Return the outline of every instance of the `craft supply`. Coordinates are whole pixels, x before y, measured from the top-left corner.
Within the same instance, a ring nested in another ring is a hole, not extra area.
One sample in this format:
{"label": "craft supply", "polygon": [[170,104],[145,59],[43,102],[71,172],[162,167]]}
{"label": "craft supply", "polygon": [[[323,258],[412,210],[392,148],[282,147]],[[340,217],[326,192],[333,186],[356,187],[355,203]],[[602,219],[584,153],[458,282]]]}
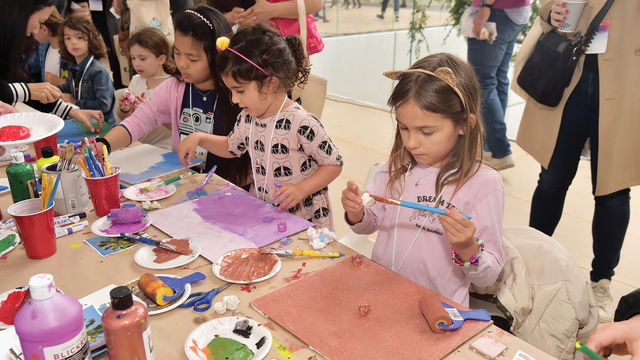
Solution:
{"label": "craft supply", "polygon": [[135,206],[136,207],[131,207],[112,209],[110,211],[109,217],[110,221],[114,224],[124,224],[135,223],[140,222],[142,218],[143,212],[142,208]]}
{"label": "craft supply", "polygon": [[65,236],[70,234],[84,230],[85,226],[80,224],[79,225],[67,226],[68,227],[59,228],[55,228],[56,238],[59,237]]}
{"label": "craft supply", "polygon": [[82,305],[74,298],[56,291],[53,276],[49,274],[39,274],[32,277],[29,282],[29,291],[32,299],[25,303],[15,317],[15,329],[20,339],[24,359],[38,359],[49,360],[66,358],[83,359],[91,359],[83,317]]}
{"label": "craft supply", "polygon": [[12,205],[8,208],[7,212],[14,218],[17,230],[23,243],[27,257],[34,259],[44,259],[56,253],[56,238],[53,220],[53,207],[50,207],[45,210],[41,210],[41,203],[40,199],[27,199]]}
{"label": "craft supply", "polygon": [[[215,288],[207,292],[199,292],[190,294],[188,298],[195,298],[178,306],[178,307],[185,308],[193,307],[194,311],[201,312],[208,310],[212,306],[212,302],[215,296],[230,286],[231,284],[227,283],[217,288]],[[217,313],[221,314],[226,311],[226,302],[216,303],[214,309]],[[216,307],[221,307],[217,304],[224,304],[224,310],[220,313]]]}
{"label": "craft supply", "polygon": [[323,228],[317,229],[313,227],[309,227],[307,230],[307,234],[309,239],[309,244],[315,249],[321,249],[330,243],[337,239],[335,233],[331,231],[327,228]]}
{"label": "craft supply", "polygon": [[102,325],[104,329],[108,354],[110,359],[124,359],[153,360],[155,355],[153,351],[151,331],[147,309],[145,305],[137,301],[133,300],[132,292],[127,286],[119,286],[114,288],[110,292],[111,302],[111,306],[106,309],[102,316]]}
{"label": "craft supply", "polygon": [[188,284],[206,279],[206,275],[200,272],[194,272],[194,273],[182,278],[173,278],[165,276],[159,276],[158,278],[175,291],[175,295],[171,296],[165,296],[163,300],[170,301],[175,300],[181,296],[185,291],[185,289]]}
{"label": "craft supply", "polygon": [[319,257],[335,257],[335,258],[344,256],[344,254],[337,252],[320,252],[312,250],[277,250],[265,249],[261,249],[258,251],[262,254],[274,254],[280,256],[296,256]]}
{"label": "craft supply", "polygon": [[220,273],[223,277],[232,281],[250,282],[264,277],[271,273],[278,260],[277,256],[270,254],[263,254],[259,249],[253,248],[248,248],[244,249],[237,249],[224,256],[220,265]]}
{"label": "craft supply", "polygon": [[218,336],[216,336],[209,342],[205,348],[200,349],[204,354],[206,359],[223,359],[246,360],[250,360],[254,358],[254,354],[248,346],[232,339]]}
{"label": "craft supply", "polygon": [[86,152],[86,148],[85,151],[85,156],[84,154],[85,159],[85,163],[90,173],[91,177],[97,177],[97,172],[95,171],[94,164],[91,160],[89,156]]}
{"label": "craft supply", "polygon": [[86,145],[87,146],[86,151],[88,154],[93,167],[94,167],[98,177],[104,177],[105,175],[102,170],[100,165],[96,158],[96,156],[94,155],[89,142],[86,136],[85,135],[84,141]]}
{"label": "craft supply", "polygon": [[154,301],[157,305],[164,305],[168,304],[170,300],[165,300],[165,297],[172,296],[177,293],[174,290],[153,274],[149,273],[144,273],[139,279],[137,285],[140,290],[150,299]]}
{"label": "craft supply", "polygon": [[13,202],[15,203],[30,198],[28,181],[35,179],[34,169],[32,165],[25,162],[24,155],[20,152],[11,153],[12,160],[11,164],[6,168],[6,172],[10,187]]}
{"label": "craft supply", "polygon": [[36,168],[38,173],[41,173],[42,171],[43,166],[47,165],[47,164],[55,162],[56,163],[60,160],[60,156],[54,155],[53,149],[49,146],[44,146],[41,150],[42,154],[41,158],[37,160],[36,164]]}
{"label": "craft supply", "polygon": [[376,200],[371,197],[368,193],[364,192],[361,197],[362,203],[365,207],[369,208],[373,206],[375,204]]}
{"label": "craft supply", "polygon": [[78,158],[78,162],[82,168],[84,172],[87,177],[91,177],[92,176],[88,169],[87,165],[85,163],[82,159],[83,158]]}
{"label": "craft supply", "polygon": [[470,344],[469,348],[474,351],[482,355],[491,360],[498,358],[507,348],[507,346],[501,342],[493,338],[486,334],[484,334]]}
{"label": "craft supply", "polygon": [[462,326],[465,320],[471,320],[490,321],[491,317],[486,310],[480,309],[467,311],[459,310],[451,305],[441,300],[437,297],[430,294],[422,297],[419,303],[419,308],[432,331],[438,333],[444,330],[457,330]]}
{"label": "craft supply", "polygon": [[191,171],[181,175],[170,178],[155,184],[149,185],[144,187],[140,189],[141,193],[143,191],[152,191],[160,186],[164,185],[168,185],[172,183],[192,175],[196,173],[192,171]]}
{"label": "craft supply", "polygon": [[54,201],[54,212],[61,214],[71,214],[87,210],[89,209],[90,205],[89,193],[85,181],[83,180],[82,171],[78,165],[74,163],[70,163],[62,167],[62,171],[57,169],[57,164],[46,164],[42,169],[43,173],[51,176],[60,175],[60,182],[56,192],[53,192],[51,197]]}
{"label": "craft supply", "polygon": [[218,314],[224,314],[226,311],[226,304],[223,302],[216,302],[214,305],[214,311]]}
{"label": "craft supply", "polygon": [[214,165],[206,175],[203,180],[201,184],[196,188],[196,191],[199,190],[203,189],[205,185],[207,185],[208,182],[214,173],[217,167],[217,165]]}
{"label": "craft supply", "polygon": [[[377,201],[389,204],[415,209],[421,210],[429,212],[436,213],[442,215],[446,215],[446,210],[444,209],[432,207],[411,202],[398,200],[376,195],[369,194],[371,197]],[[459,214],[468,219],[472,219],[469,215]]]}
{"label": "craft supply", "polygon": [[575,345],[576,349],[581,352],[585,355],[591,360],[605,360],[604,358],[585,345],[583,343],[582,345],[580,341],[577,341]]}
{"label": "craft supply", "polygon": [[166,241],[160,241],[131,234],[120,233],[120,235],[129,239],[134,240],[159,247],[176,253],[182,255],[189,255],[193,252],[188,246],[188,239],[186,246],[178,246],[174,244],[169,243]]}
{"label": "craft supply", "polygon": [[237,309],[238,307],[239,302],[239,298],[235,295],[228,295],[223,298],[227,309],[233,311]]}
{"label": "craft supply", "polygon": [[116,209],[120,208],[119,181],[119,177],[120,169],[112,166],[113,174],[105,177],[89,177],[83,176],[91,197],[91,201],[94,207],[96,213],[100,218],[110,213],[111,209]]}
{"label": "craft supply", "polygon": [[111,165],[108,158],[108,153],[107,148],[105,144],[102,144],[102,150],[104,161],[104,162],[106,169],[106,174],[108,175],[112,175],[112,170]]}
{"label": "craft supply", "polygon": [[56,178],[55,183],[50,193],[49,192],[46,208],[53,206],[55,194],[56,194],[58,187],[60,182],[61,174],[59,173]]}
{"label": "craft supply", "polygon": [[287,223],[285,222],[280,222],[277,224],[277,228],[279,232],[286,232],[287,230]]}
{"label": "craft supply", "polygon": [[19,287],[0,294],[4,299],[0,305],[0,325],[2,325],[1,330],[8,326],[14,325],[15,316],[20,309],[23,305],[26,299],[28,299],[28,287]]}
{"label": "craft supply", "polygon": [[[281,197],[282,197],[284,193],[280,193],[275,199],[274,198],[273,205],[278,205],[279,202]],[[275,181],[274,184],[277,189],[280,189],[282,185],[279,182]]]}
{"label": "craft supply", "polygon": [[19,125],[7,125],[0,128],[0,142],[10,142],[20,140],[28,139],[31,135],[30,129],[27,127]]}
{"label": "craft supply", "polygon": [[362,302],[358,305],[358,310],[361,316],[366,316],[369,314],[370,310],[370,305],[366,303]]}

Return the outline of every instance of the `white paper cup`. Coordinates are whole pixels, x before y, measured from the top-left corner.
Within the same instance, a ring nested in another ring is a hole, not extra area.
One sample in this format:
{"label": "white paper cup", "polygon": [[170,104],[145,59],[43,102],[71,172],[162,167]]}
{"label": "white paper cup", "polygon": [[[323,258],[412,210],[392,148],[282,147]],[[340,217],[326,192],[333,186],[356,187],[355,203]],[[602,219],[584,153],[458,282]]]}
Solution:
{"label": "white paper cup", "polygon": [[562,32],[575,32],[584,8],[586,4],[586,0],[566,0],[566,8],[570,11],[566,15],[567,19],[561,22],[561,26],[557,29]]}

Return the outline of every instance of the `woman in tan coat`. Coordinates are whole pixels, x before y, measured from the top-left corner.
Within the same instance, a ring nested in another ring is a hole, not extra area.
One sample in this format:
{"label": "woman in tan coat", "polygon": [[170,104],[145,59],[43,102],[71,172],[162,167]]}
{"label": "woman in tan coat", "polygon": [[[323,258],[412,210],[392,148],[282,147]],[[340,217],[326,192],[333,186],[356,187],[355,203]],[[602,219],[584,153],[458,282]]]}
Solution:
{"label": "woman in tan coat", "polygon": [[[599,304],[601,321],[610,321],[613,315],[609,285],[619,258],[629,219],[629,188],[640,183],[640,97],[640,11],[640,1],[616,0],[604,18],[609,21],[607,45],[603,53],[585,55],[580,59],[570,84],[565,91],[561,103],[554,108],[541,105],[527,95],[514,81],[511,87],[527,101],[517,139],[518,144],[542,165],[538,183],[532,199],[530,226],[551,236],[560,219],[566,192],[575,175],[584,143],[589,139],[591,147],[591,162],[592,182],[595,207],[592,228],[594,258],[590,275],[595,296]],[[514,79],[518,75],[540,35],[555,28],[567,13],[562,0],[541,0],[540,16],[526,38],[516,60]],[[577,31],[583,34],[606,0],[588,0],[578,24]]]}

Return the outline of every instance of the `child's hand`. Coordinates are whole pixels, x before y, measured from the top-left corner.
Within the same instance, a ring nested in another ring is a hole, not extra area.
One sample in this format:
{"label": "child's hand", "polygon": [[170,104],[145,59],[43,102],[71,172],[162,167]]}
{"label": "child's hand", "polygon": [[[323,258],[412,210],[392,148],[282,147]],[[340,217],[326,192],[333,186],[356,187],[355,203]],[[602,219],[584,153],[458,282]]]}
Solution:
{"label": "child's hand", "polygon": [[62,97],[63,101],[73,104],[77,103],[76,102],[76,99],[71,94],[67,93],[62,93]]}
{"label": "child's hand", "polygon": [[[73,109],[68,113],[71,117],[84,124],[90,131],[95,132],[101,128],[104,121],[104,117],[103,113],[99,110],[81,109]],[[91,117],[92,118],[98,121],[98,128],[94,130],[94,128],[90,121]]]}
{"label": "child's hand", "polygon": [[457,249],[461,258],[465,261],[469,260],[473,255],[477,254],[478,246],[475,241],[476,226],[474,222],[461,215],[461,211],[457,209],[446,209],[446,215],[439,215],[438,217],[442,225],[446,235],[451,245]]}
{"label": "child's hand", "polygon": [[347,217],[350,223],[353,224],[359,223],[362,219],[364,215],[364,211],[361,197],[364,192],[354,183],[348,180],[347,186],[342,192],[341,201],[344,209],[347,214]]}
{"label": "child's hand", "polygon": [[305,198],[306,194],[302,188],[299,184],[282,183],[276,191],[273,196],[272,200],[274,205],[283,210],[287,210],[302,202]]}
{"label": "child's hand", "polygon": [[50,72],[45,72],[45,81],[57,86],[61,86],[62,85],[66,82],[66,80]]}
{"label": "child's hand", "polygon": [[177,149],[178,157],[181,162],[183,166],[188,167],[192,165],[192,161],[195,155],[197,147],[199,146],[201,133],[196,132],[189,135],[183,140],[179,144]]}

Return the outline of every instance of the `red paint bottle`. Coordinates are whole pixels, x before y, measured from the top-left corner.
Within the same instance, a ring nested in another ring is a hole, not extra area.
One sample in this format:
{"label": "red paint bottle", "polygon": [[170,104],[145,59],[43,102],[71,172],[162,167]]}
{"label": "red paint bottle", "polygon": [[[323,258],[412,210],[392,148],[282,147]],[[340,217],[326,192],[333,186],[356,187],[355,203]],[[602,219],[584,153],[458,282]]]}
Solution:
{"label": "red paint bottle", "polygon": [[108,353],[110,360],[154,360],[154,355],[148,313],[145,305],[137,301],[133,301],[132,291],[127,286],[120,286],[110,290],[111,302],[111,306],[102,314],[102,325],[104,329]]}

